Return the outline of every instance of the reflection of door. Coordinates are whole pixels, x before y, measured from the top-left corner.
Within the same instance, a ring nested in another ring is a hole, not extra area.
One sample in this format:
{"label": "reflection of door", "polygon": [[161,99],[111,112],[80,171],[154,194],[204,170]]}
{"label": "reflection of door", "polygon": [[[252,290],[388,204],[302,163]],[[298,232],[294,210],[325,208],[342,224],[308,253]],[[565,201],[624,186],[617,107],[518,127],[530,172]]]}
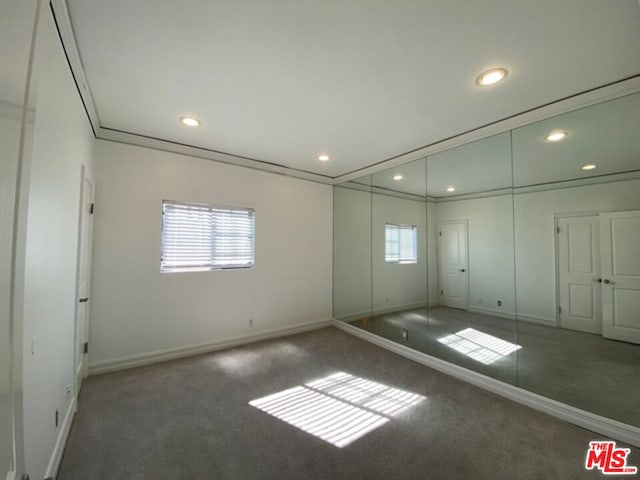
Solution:
{"label": "reflection of door", "polygon": [[604,337],[635,343],[640,343],[640,211],[631,211],[605,214],[600,215],[601,254],[603,287],[603,333]]}
{"label": "reflection of door", "polygon": [[463,309],[466,309],[467,283],[467,220],[439,224],[438,260],[439,271],[440,305]]}
{"label": "reflection of door", "polygon": [[79,392],[82,381],[86,374],[87,367],[86,362],[86,345],[88,341],[88,336],[90,289],[90,276],[92,233],[92,210],[94,187],[88,179],[84,178],[82,188],[80,230],[80,239],[78,255],[78,271],[76,325],[76,351],[75,356],[76,396]]}
{"label": "reflection of door", "polygon": [[558,288],[560,309],[559,314],[560,327],[585,332],[600,334],[602,330],[601,307],[601,285],[598,281],[600,273],[599,219],[597,215],[589,216],[566,217],[558,219]]}

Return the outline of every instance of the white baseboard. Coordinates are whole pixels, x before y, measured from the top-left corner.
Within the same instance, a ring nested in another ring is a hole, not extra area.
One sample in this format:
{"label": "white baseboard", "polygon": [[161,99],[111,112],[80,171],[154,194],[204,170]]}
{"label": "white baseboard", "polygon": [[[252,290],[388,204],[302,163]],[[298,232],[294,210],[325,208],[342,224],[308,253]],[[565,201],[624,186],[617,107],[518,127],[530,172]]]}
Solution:
{"label": "white baseboard", "polygon": [[373,314],[372,310],[368,310],[364,311],[343,315],[340,315],[339,318],[343,321],[348,322],[363,319],[361,318],[371,317]]}
{"label": "white baseboard", "polygon": [[333,325],[342,330],[409,359],[519,403],[599,434],[607,436],[640,448],[640,428],[585,411],[542,396],[512,385],[507,384],[489,377],[453,364],[402,345],[340,321],[334,320]]}
{"label": "white baseboard", "polygon": [[403,305],[399,305],[382,308],[374,308],[373,314],[378,315],[392,313],[421,308],[427,308],[428,303],[424,302],[418,302],[420,303],[415,303]]}
{"label": "white baseboard", "polygon": [[333,320],[324,320],[268,330],[254,335],[230,338],[214,342],[151,352],[125,357],[100,361],[89,365],[89,375],[112,372],[190,356],[224,349],[255,342],[300,333],[329,326]]}
{"label": "white baseboard", "polygon": [[511,320],[515,320],[515,314],[512,312],[504,312],[504,311],[492,308],[475,306],[471,305],[467,305],[467,310],[471,312],[479,313],[492,316]]}
{"label": "white baseboard", "polygon": [[529,315],[517,314],[517,320],[535,324],[543,325],[549,327],[556,327],[556,320],[543,317]]}
{"label": "white baseboard", "polygon": [[77,401],[74,396],[70,403],[60,428],[59,434],[55,444],[49,464],[47,468],[45,477],[56,478],[61,461],[74,416],[77,410]]}

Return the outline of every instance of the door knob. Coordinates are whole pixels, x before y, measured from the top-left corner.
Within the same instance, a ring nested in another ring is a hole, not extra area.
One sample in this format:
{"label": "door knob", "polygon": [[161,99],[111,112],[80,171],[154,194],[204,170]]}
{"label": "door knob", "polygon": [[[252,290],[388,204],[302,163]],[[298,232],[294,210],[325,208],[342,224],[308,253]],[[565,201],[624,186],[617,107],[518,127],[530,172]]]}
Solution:
{"label": "door knob", "polygon": [[608,279],[604,279],[603,282],[606,284],[614,284],[614,282],[612,282]]}
{"label": "door knob", "polygon": [[596,278],[598,279],[593,279],[593,281],[600,283],[602,283],[602,278]]}
{"label": "door knob", "polygon": [[460,269],[460,272],[464,272],[467,270],[464,269]]}

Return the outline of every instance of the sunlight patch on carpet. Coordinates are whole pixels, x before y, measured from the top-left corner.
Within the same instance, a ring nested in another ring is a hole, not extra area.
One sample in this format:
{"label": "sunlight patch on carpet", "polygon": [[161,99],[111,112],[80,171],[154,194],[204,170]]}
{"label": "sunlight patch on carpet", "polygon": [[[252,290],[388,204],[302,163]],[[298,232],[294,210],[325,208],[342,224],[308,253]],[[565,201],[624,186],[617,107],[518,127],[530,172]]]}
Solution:
{"label": "sunlight patch on carpet", "polygon": [[346,446],[389,421],[392,417],[425,400],[423,396],[341,372],[337,373],[249,402],[254,407],[339,448]]}

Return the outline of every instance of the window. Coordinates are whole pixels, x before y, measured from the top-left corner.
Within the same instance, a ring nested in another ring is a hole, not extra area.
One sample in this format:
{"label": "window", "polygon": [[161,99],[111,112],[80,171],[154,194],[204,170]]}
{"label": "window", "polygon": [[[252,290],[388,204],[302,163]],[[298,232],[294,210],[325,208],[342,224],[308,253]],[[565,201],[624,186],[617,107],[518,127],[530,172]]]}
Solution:
{"label": "window", "polygon": [[217,207],[213,206],[181,203],[170,201],[163,201],[163,218],[162,241],[161,272],[194,271],[253,267],[254,262],[254,210],[241,208]]}
{"label": "window", "polygon": [[390,263],[413,264],[417,263],[417,227],[414,225],[405,225],[385,224],[385,262]]}

